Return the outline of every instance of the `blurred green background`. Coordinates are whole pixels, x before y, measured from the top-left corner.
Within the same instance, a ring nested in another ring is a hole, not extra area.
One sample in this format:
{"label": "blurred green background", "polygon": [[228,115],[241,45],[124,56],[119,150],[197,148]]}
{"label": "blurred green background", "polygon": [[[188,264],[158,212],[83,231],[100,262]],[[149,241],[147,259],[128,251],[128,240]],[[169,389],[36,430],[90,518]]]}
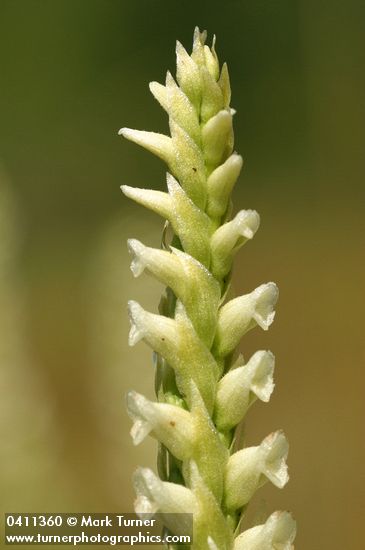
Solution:
{"label": "blurred green background", "polygon": [[360,550],[364,547],[364,382],[365,228],[364,145],[365,139],[364,2],[305,0],[237,0],[192,2],[149,0],[0,0],[0,360],[1,444],[0,457],[1,511],[132,511],[131,475],[137,464],[154,466],[155,444],[149,440],[136,449],[132,446],[124,403],[125,392],[132,387],[152,398],[153,376],[150,350],[142,344],[129,350],[126,299],[133,298],[155,312],[162,287],[146,277],[132,279],[125,239],[133,236],[152,246],[159,246],[162,223],[159,218],[126,200],[119,191],[120,183],[163,190],[165,169],[161,162],[116,135],[121,126],[167,131],[167,118],[147,90],[149,80],[163,81],[167,68],[174,72],[174,44],[177,37],[190,50],[194,25],[217,34],[218,56],[229,63],[235,109],[236,149],[244,155],[245,167],[234,194],[235,208],[256,208],[262,216],[261,230],[239,255],[234,276],[235,291],[242,294],[269,280],[277,281],[281,294],[276,320],[269,334],[256,330],[243,339],[242,350],[247,358],[257,349],[272,349],[277,358],[276,390],[269,405],[258,404],[248,413],[247,444],[256,444],[269,432],[282,426],[290,439],[290,484],[281,492],[268,487],[259,492],[252,506],[250,522],[263,518],[275,509],[291,509],[299,523],[297,549]]}

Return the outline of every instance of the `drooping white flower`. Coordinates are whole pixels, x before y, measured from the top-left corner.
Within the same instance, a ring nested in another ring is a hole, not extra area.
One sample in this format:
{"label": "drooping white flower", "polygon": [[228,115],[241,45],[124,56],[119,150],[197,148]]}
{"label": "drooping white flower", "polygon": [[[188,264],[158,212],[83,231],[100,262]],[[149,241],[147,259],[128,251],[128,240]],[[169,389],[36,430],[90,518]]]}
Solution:
{"label": "drooping white flower", "polygon": [[150,433],[163,444],[180,460],[186,460],[191,458],[195,440],[197,435],[191,413],[177,406],[165,403],[156,403],[149,400],[142,395],[134,391],[127,393],[127,406],[128,412],[134,421],[131,433],[134,444],[137,445]]}

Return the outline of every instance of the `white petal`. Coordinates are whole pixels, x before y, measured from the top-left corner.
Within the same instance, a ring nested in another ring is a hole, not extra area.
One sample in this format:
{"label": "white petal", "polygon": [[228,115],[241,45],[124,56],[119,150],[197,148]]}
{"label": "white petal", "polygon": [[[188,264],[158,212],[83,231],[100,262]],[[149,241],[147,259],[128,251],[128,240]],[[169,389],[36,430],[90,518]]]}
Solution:
{"label": "white petal", "polygon": [[283,488],[289,480],[288,470],[286,460],[288,455],[289,447],[287,439],[282,431],[277,431],[266,437],[260,446],[260,450],[263,462],[262,472],[273,484],[279,488]]}
{"label": "white petal", "polygon": [[131,265],[131,270],[134,276],[137,277],[141,275],[146,267],[148,261],[145,254],[146,248],[141,242],[136,239],[130,239],[127,241],[129,252],[133,255],[133,259]]}
{"label": "white petal", "polygon": [[254,310],[254,314],[253,316],[258,325],[264,330],[268,330],[273,321],[275,316],[275,312],[273,309],[278,299],[279,293],[278,289],[275,283],[271,282],[256,288],[252,293],[252,297],[255,302]]}
{"label": "white petal", "polygon": [[269,351],[257,351],[251,358],[247,364],[246,367],[248,371],[250,380],[250,389],[262,402],[268,402],[273,391],[274,387],[273,378],[273,374],[275,362],[275,356]]}
{"label": "white petal", "polygon": [[128,301],[128,308],[131,326],[129,336],[129,345],[133,346],[146,336],[147,332],[147,327],[144,322],[144,311],[138,303],[134,301]]}

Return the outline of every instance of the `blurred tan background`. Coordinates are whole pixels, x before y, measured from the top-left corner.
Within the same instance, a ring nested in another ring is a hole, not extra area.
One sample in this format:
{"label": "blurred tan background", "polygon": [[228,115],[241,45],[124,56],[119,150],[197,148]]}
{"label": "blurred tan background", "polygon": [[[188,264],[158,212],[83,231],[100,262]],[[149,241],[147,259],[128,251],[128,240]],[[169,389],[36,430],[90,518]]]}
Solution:
{"label": "blurred tan background", "polygon": [[146,308],[156,312],[161,287],[145,276],[135,282],[131,276],[125,240],[133,236],[152,246],[159,246],[162,220],[126,200],[119,191],[120,183],[163,190],[165,168],[159,161],[116,135],[121,125],[166,132],[166,117],[148,92],[148,81],[163,81],[166,69],[174,70],[174,44],[176,37],[190,49],[195,24],[217,35],[218,56],[229,63],[236,113],[236,148],[245,157],[245,168],[234,194],[235,208],[256,208],[262,216],[261,230],[239,255],[234,278],[236,293],[245,293],[265,281],[276,280],[281,293],[276,322],[268,333],[257,330],[245,337],[241,348],[247,358],[257,349],[271,349],[277,357],[276,390],[269,405],[257,404],[247,417],[247,442],[254,445],[272,430],[283,427],[290,441],[290,484],[282,491],[265,487],[253,502],[250,521],[263,518],[277,508],[292,510],[299,524],[296,548],[316,550],[364,549],[364,417],[365,195],[364,184],[365,84],[363,35],[365,4],[354,0],[325,2],[308,0],[197,2],[130,0],[0,0],[0,368],[0,479],[1,511],[132,511],[131,475],[137,464],[154,466],[155,446],[151,439],[134,449],[129,436],[130,422],[125,412],[124,395],[130,387],[153,397],[153,373],[150,350],[142,344],[128,349],[127,298],[138,299]]}

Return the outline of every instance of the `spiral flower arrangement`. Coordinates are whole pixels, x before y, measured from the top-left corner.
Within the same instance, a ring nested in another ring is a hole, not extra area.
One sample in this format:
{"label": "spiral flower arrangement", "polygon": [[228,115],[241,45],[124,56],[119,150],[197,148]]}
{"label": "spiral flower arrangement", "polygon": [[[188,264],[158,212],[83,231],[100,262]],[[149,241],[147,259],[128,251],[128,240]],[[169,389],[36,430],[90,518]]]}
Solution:
{"label": "spiral flower arrangement", "polygon": [[133,477],[137,496],[135,507],[137,513],[161,513],[167,528],[176,535],[187,529],[181,516],[169,514],[193,513],[193,550],[292,550],[296,529],[294,520],[288,512],[274,512],[265,523],[238,534],[240,521],[249,502],[258,489],[268,481],[281,489],[288,481],[287,465],[288,443],[282,431],[271,433],[257,446],[235,450],[236,429],[256,399],[267,403],[273,390],[274,355],[269,351],[257,351],[246,364],[236,350],[243,335],[256,326],[266,331],[274,319],[278,290],[274,282],[263,284],[247,294],[227,301],[234,256],[245,243],[253,238],[261,220],[255,210],[242,210],[232,218],[231,193],[242,168],[242,157],[235,152],[232,122],[235,111],[230,106],[231,92],[227,65],[219,66],[214,39],[211,48],[206,45],[206,33],[195,29],[191,56],[178,41],[176,46],[177,66],[176,81],[168,71],[165,86],[152,81],[150,91],[168,114],[171,136],[151,132],[122,128],[120,134],[158,156],[168,165],[167,192],[121,186],[125,195],[166,219],[162,249],[151,248],[134,239],[127,241],[132,257],[131,270],[136,278],[145,271],[168,287],[159,305],[159,314],[147,312],[135,301],[128,302],[131,327],[129,342],[132,346],[142,339],[155,351],[157,401],[153,402],[132,390],[127,397],[128,411],[134,423],[131,432],[134,443],[139,445],[148,434],[159,441],[158,476],[147,468],[139,468]]}

